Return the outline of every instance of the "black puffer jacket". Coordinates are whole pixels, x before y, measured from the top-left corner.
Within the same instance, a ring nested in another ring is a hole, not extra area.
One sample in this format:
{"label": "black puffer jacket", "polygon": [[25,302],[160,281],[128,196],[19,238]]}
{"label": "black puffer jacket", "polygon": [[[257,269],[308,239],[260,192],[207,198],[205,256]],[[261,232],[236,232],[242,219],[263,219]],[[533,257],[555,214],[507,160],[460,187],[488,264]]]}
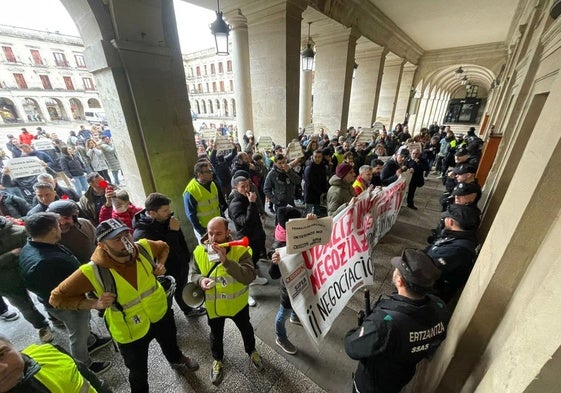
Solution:
{"label": "black puffer jacket", "polygon": [[144,238],[151,240],[161,240],[167,243],[169,247],[169,255],[166,264],[167,273],[175,277],[176,272],[182,271],[179,267],[188,265],[191,258],[191,254],[183,234],[182,230],[174,231],[169,229],[169,220],[163,223],[153,220],[150,216],[146,214],[146,208],[134,215],[133,222],[134,231],[133,236],[135,241]]}
{"label": "black puffer jacket", "polygon": [[0,191],[0,214],[5,216],[9,216],[15,218],[20,218],[26,216],[31,207],[26,200],[10,193],[4,191]]}

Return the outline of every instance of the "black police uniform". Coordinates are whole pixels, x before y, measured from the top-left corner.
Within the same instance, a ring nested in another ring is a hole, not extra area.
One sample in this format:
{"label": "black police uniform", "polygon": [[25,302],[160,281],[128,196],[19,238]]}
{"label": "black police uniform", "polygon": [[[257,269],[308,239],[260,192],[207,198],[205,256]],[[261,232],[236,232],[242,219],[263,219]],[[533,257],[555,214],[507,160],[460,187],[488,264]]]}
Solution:
{"label": "black police uniform", "polygon": [[454,231],[447,229],[443,229],[439,237],[434,243],[427,247],[425,251],[435,262],[442,274],[435,284],[434,289],[435,293],[447,303],[453,297],[457,290],[465,284],[470,274],[477,256],[476,253],[478,242],[475,231],[470,230],[462,231]]}
{"label": "black police uniform", "polygon": [[398,393],[411,379],[415,372],[417,362],[433,354],[437,348],[445,338],[449,316],[445,303],[434,295],[427,295],[424,299],[414,300],[396,293],[380,301],[376,304],[372,313],[367,317],[362,325],[348,332],[345,338],[345,350],[349,357],[360,361],[354,376],[354,392],[367,393]]}

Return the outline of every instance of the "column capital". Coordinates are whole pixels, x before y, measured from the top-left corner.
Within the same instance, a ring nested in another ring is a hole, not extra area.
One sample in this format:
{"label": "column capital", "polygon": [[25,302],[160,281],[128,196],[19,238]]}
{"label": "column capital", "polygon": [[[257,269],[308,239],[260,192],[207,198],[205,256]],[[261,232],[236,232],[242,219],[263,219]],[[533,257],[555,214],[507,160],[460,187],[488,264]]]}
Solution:
{"label": "column capital", "polygon": [[232,31],[233,30],[241,28],[247,28],[248,25],[246,16],[242,13],[241,9],[236,9],[232,11],[231,11],[224,15],[225,18],[232,27]]}
{"label": "column capital", "polygon": [[309,5],[309,0],[284,0],[264,1],[246,0],[239,3],[250,24],[258,23],[262,23],[270,19],[274,19],[280,17],[301,18],[302,13]]}

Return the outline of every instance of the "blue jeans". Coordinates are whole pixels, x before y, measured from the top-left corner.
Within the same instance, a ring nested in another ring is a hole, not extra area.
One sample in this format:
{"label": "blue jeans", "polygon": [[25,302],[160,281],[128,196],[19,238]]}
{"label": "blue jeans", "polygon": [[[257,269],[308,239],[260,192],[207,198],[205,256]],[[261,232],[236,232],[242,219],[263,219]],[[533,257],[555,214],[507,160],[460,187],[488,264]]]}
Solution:
{"label": "blue jeans", "polygon": [[88,351],[88,346],[94,344],[96,340],[94,336],[90,332],[90,310],[67,310],[51,308],[48,308],[48,312],[60,320],[64,323],[69,335],[70,347],[70,353],[75,359],[80,361],[88,367],[93,363]]}
{"label": "blue jeans", "polygon": [[120,184],[119,179],[119,170],[112,170],[113,184],[118,185]]}
{"label": "blue jeans", "polygon": [[280,339],[287,339],[287,335],[285,325],[286,320],[291,316],[298,317],[293,310],[289,308],[286,308],[281,304],[277,313],[275,323],[275,328],[276,336]]}
{"label": "blue jeans", "polygon": [[75,180],[74,185],[75,190],[77,191],[80,196],[87,191],[88,187],[88,185],[86,179],[84,175],[80,175],[82,176],[74,176],[73,179]]}

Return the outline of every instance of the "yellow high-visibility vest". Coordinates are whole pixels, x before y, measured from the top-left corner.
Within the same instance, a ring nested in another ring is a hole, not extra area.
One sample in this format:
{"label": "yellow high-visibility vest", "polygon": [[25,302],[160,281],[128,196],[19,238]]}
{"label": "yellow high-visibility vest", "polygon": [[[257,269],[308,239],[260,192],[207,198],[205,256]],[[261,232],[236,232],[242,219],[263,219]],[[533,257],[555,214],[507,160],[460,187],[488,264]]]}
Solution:
{"label": "yellow high-visibility vest", "polygon": [[[167,298],[163,288],[154,275],[152,264],[139,253],[137,259],[137,288],[135,288],[118,273],[113,269],[109,269],[114,279],[117,295],[117,303],[105,310],[104,316],[112,337],[116,342],[124,344],[138,340],[146,335],[151,324],[160,321],[168,310]],[[87,264],[79,266],[82,272],[93,285],[96,296],[100,297],[104,291],[100,277],[96,277],[96,273],[91,265]],[[151,249],[146,239],[142,239],[137,242],[146,249],[152,257]]]}
{"label": "yellow high-visibility vest", "polygon": [[33,377],[45,386],[51,393],[95,393],[97,392],[83,376],[79,371],[73,359],[69,356],[61,352],[50,344],[44,344],[40,345],[32,344],[21,352],[30,357],[40,365],[40,369]]}
{"label": "yellow high-visibility vest", "polygon": [[[205,291],[205,304],[209,318],[224,317],[229,317],[234,316],[247,305],[249,295],[248,286],[238,281],[228,273],[221,263],[217,268],[213,270],[210,277],[215,281],[215,287]],[[194,251],[194,259],[198,266],[201,273],[206,276],[208,273],[217,262],[210,262],[208,256],[205,245],[198,245]],[[243,254],[247,252],[251,255],[252,251],[250,247],[236,246],[231,246],[227,254],[227,259],[232,260],[237,262]]]}
{"label": "yellow high-visibility vest", "polygon": [[218,194],[218,190],[214,182],[211,182],[210,191],[200,184],[196,179],[192,179],[187,185],[184,191],[189,193],[197,202],[197,215],[200,225],[205,228],[210,220],[215,217],[221,216]]}

